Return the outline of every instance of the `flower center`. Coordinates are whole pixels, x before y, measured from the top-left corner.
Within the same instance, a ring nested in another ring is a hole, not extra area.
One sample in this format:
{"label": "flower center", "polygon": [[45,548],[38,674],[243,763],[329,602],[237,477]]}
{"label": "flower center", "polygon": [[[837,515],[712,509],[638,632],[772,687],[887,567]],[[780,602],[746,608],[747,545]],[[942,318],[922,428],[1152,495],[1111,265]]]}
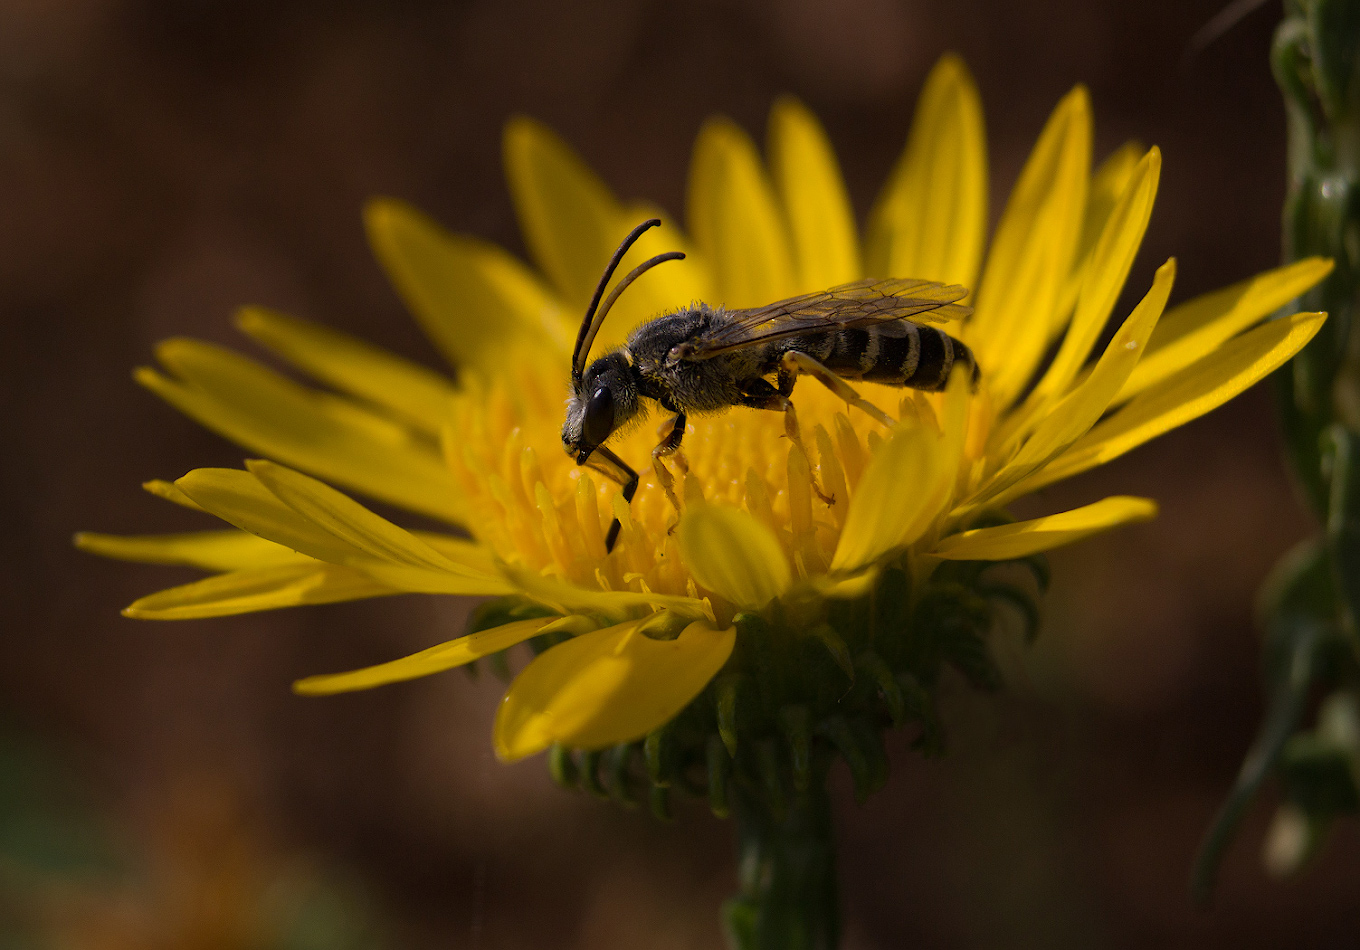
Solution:
{"label": "flower center", "polygon": [[[654,411],[644,423],[614,437],[609,446],[641,475],[639,489],[631,505],[623,504],[620,486],[590,468],[578,467],[560,445],[565,383],[561,365],[544,357],[527,357],[486,386],[471,386],[458,407],[458,444],[449,446],[449,462],[471,500],[471,531],[502,559],[594,589],[694,594],[694,583],[682,564],[672,531],[679,518],[652,468],[651,454],[671,416]],[[680,453],[665,460],[682,506],[695,498],[745,508],[774,531],[800,577],[827,571],[852,498],[869,459],[888,431],[864,414],[851,409],[812,379],[802,379],[793,397],[808,459],[785,437],[782,413],[740,407],[709,415],[691,416]],[[863,397],[904,422],[938,426],[937,395],[859,382]],[[616,515],[624,525],[614,552],[606,555],[603,538]],[[818,497],[818,487],[834,500],[829,504]]]}

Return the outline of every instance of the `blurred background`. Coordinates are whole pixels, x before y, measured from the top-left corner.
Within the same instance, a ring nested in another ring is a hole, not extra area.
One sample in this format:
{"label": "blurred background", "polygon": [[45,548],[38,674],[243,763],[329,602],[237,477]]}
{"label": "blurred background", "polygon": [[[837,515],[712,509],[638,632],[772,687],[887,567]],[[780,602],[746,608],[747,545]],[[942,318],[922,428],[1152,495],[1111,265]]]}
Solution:
{"label": "blurred background", "polygon": [[[1265,58],[1279,9],[1271,2],[1187,61],[1189,40],[1225,0],[955,0],[697,0],[693,3],[375,0],[3,0],[0,4],[0,629],[0,933],[46,934],[11,947],[720,948],[717,903],[735,888],[729,827],[693,805],[671,825],[555,788],[540,760],[501,767],[488,741],[499,683],[455,674],[324,701],[291,696],[291,679],[383,660],[458,635],[469,604],[413,597],[168,625],[122,619],[119,607],[191,574],[93,559],[71,549],[72,531],[192,531],[205,523],[142,492],[140,481],[242,460],[240,451],[177,415],[129,379],[160,338],[184,334],[243,346],[228,324],[234,306],[257,302],[326,322],[437,365],[366,249],[358,209],[373,194],[404,197],[446,224],[523,251],[500,169],[500,131],[508,115],[527,112],[555,126],[620,194],[681,212],[689,148],[704,116],[727,112],[762,141],[768,106],[783,91],[799,95],[826,123],[862,219],[904,142],[919,84],[942,51],[963,53],[981,88],[988,126],[994,219],[1051,106],[1077,81],[1090,85],[1097,114],[1097,159],[1131,137],[1162,147],[1166,162],[1154,221],[1129,285],[1138,294],[1167,255],[1179,257],[1178,300],[1277,264],[1284,179],[1283,110]],[[1302,881],[1273,882],[1258,857],[1273,793],[1256,806],[1226,861],[1213,908],[1193,910],[1186,887],[1192,856],[1249,743],[1262,709],[1252,598],[1270,564],[1308,530],[1281,461],[1268,391],[1263,388],[1107,467],[1028,500],[1018,514],[1059,510],[1118,492],[1158,497],[1160,519],[1060,552],[1039,644],[999,637],[1011,687],[995,697],[946,686],[949,757],[924,762],[896,735],[889,788],[858,808],[843,773],[836,779],[847,948],[1353,946],[1360,834],[1344,825]]]}

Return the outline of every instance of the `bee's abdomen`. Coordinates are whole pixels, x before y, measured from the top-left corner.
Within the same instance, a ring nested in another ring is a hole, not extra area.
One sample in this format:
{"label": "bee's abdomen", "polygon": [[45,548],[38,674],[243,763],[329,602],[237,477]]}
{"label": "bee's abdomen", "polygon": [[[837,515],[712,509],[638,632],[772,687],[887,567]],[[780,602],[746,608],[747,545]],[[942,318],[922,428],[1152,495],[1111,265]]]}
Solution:
{"label": "bee's abdomen", "polygon": [[796,347],[817,359],[837,375],[891,385],[904,386],[931,391],[943,389],[956,365],[964,366],[975,381],[977,375],[976,360],[967,346],[937,328],[899,321],[878,326],[851,328],[818,335],[818,339],[805,341],[810,345]]}

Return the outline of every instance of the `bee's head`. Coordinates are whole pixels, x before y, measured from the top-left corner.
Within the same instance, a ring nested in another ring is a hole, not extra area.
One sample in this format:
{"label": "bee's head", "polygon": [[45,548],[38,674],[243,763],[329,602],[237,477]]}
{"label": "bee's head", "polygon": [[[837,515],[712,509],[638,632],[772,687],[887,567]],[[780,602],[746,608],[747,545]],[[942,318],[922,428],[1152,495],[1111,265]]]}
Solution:
{"label": "bee's head", "polygon": [[584,464],[592,452],[618,430],[625,427],[637,417],[639,412],[639,393],[632,366],[623,350],[615,350],[596,360],[590,365],[571,394],[562,431],[563,448],[575,458],[578,465]]}

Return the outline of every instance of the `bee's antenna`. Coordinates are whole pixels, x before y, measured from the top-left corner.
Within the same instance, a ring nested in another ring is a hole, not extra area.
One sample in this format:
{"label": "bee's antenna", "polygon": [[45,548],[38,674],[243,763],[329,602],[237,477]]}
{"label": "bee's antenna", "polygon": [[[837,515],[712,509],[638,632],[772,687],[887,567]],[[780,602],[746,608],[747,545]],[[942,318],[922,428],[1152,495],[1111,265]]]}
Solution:
{"label": "bee's antenna", "polygon": [[584,372],[586,361],[590,348],[604,314],[596,318],[597,310],[606,288],[622,258],[645,231],[661,224],[660,219],[652,218],[638,225],[625,237],[610,259],[596,288],[580,328],[573,353],[572,364],[573,384],[579,384]]}
{"label": "bee's antenna", "polygon": [[582,351],[581,366],[583,372],[586,358],[597,334],[613,305],[625,289],[642,274],[661,263],[673,260],[683,260],[686,256],[683,252],[673,251],[657,255],[638,265],[616,285],[602,305],[589,333]]}

